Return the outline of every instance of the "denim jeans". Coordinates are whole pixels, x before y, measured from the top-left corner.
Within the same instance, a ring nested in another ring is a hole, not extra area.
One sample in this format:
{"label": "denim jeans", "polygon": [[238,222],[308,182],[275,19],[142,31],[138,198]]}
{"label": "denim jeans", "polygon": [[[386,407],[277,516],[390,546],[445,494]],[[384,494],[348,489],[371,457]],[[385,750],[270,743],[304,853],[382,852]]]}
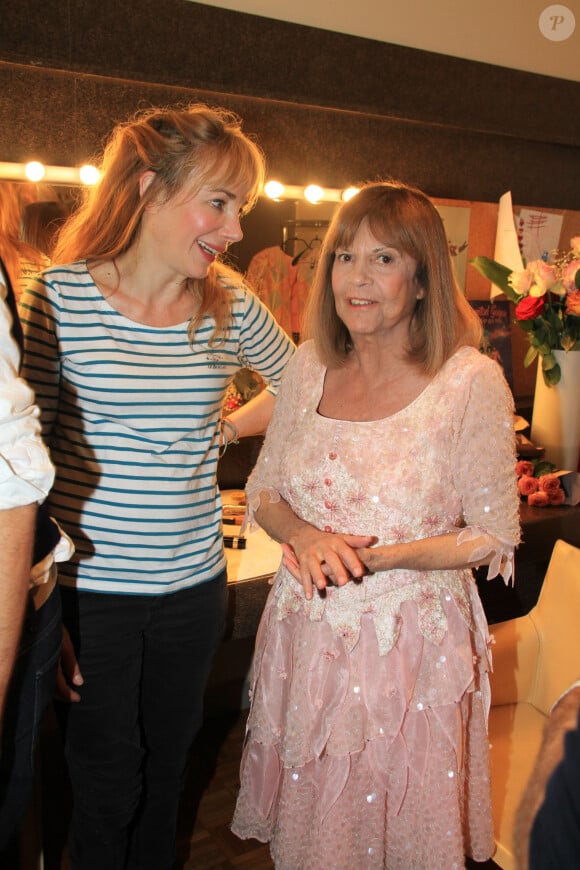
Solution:
{"label": "denim jeans", "polygon": [[63,617],[75,646],[84,682],[80,702],[60,707],[63,714],[65,752],[74,799],[69,839],[69,854],[73,870],[169,870],[175,866],[175,837],[179,800],[185,777],[190,747],[203,719],[203,696],[215,649],[223,635],[227,606],[226,573],[213,580],[166,596],[115,595],[63,589]]}
{"label": "denim jeans", "polygon": [[56,586],[54,591],[38,610],[29,602],[23,626],[17,658],[11,680],[4,717],[0,762],[0,866],[7,866],[4,860],[4,852],[17,835],[31,796],[35,773],[35,754],[41,720],[52,698],[60,652],[62,635],[61,618],[61,601],[59,591]]}

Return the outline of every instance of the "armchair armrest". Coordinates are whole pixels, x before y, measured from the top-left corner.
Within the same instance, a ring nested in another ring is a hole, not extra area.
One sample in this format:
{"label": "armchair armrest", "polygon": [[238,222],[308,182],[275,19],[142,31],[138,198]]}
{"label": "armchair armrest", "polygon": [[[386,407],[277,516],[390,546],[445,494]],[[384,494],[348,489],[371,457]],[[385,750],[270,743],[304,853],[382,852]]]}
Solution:
{"label": "armchair armrest", "polygon": [[490,676],[491,688],[491,702],[492,706],[529,701],[532,695],[540,653],[540,641],[536,627],[530,616],[526,615],[518,618],[490,626],[490,631],[496,641],[492,647],[493,665],[493,672]]}

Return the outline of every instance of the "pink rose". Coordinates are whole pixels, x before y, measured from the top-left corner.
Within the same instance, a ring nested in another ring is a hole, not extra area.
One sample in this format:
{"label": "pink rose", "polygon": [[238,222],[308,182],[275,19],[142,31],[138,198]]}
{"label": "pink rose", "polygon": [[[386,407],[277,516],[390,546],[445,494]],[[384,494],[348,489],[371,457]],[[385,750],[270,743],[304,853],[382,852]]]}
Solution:
{"label": "pink rose", "polygon": [[541,491],[536,492],[532,493],[528,496],[528,504],[531,506],[542,507],[546,506],[550,503],[550,499],[549,495],[545,492]]}
{"label": "pink rose", "polygon": [[530,295],[536,297],[542,297],[546,292],[554,287],[558,280],[558,275],[556,267],[547,263],[540,259],[532,262],[527,266],[532,271],[533,279],[533,283],[530,289]]}
{"label": "pink rose", "polygon": [[516,463],[516,475],[519,477],[524,476],[524,475],[533,477],[534,465],[529,461],[525,460],[521,460]]}
{"label": "pink rose", "polygon": [[541,315],[545,306],[545,301],[544,297],[534,297],[530,295],[522,299],[515,307],[515,315],[518,320],[530,320]]}
{"label": "pink rose", "polygon": [[566,492],[561,488],[553,492],[549,493],[549,499],[550,505],[560,505],[564,503],[566,498]]}
{"label": "pink rose", "polygon": [[539,477],[539,489],[550,494],[561,488],[559,476],[549,473]]}
{"label": "pink rose", "polygon": [[533,276],[532,271],[528,268],[518,271],[515,270],[511,272],[508,278],[508,282],[513,289],[521,296],[526,296],[529,292],[533,283]]}
{"label": "pink rose", "polygon": [[525,496],[529,496],[537,492],[539,488],[539,482],[537,478],[528,475],[524,475],[517,480],[517,485],[520,495]]}
{"label": "pink rose", "polygon": [[580,259],[574,259],[565,266],[562,275],[562,283],[567,293],[577,292],[579,288],[576,282],[578,278],[577,274],[580,269]]}
{"label": "pink rose", "polygon": [[573,315],[580,316],[580,290],[575,290],[567,294],[566,299],[566,313]]}

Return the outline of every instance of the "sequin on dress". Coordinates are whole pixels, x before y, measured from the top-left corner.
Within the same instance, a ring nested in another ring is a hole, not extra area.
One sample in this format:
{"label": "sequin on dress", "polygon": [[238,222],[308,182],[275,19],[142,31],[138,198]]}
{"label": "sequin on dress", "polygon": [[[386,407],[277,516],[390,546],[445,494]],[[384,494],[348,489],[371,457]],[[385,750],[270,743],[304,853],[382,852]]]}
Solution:
{"label": "sequin on dress", "polygon": [[[277,870],[454,868],[463,867],[465,854],[483,862],[494,849],[486,727],[489,704],[490,635],[470,570],[413,571],[400,569],[377,573],[305,601],[301,587],[282,566],[275,578],[258,633],[252,675],[252,702],[241,768],[241,788],[231,830],[239,836],[269,842]],[[514,472],[513,402],[499,366],[471,348],[460,348],[412,404],[388,418],[367,423],[326,419],[317,413],[326,373],[308,341],[290,361],[260,458],[247,486],[251,513],[265,489],[271,499],[284,498],[298,515],[320,528],[338,532],[378,535],[379,544],[414,540],[462,529],[461,540],[473,539],[476,558],[492,554],[489,576],[510,575],[514,548],[519,539],[518,501]]]}

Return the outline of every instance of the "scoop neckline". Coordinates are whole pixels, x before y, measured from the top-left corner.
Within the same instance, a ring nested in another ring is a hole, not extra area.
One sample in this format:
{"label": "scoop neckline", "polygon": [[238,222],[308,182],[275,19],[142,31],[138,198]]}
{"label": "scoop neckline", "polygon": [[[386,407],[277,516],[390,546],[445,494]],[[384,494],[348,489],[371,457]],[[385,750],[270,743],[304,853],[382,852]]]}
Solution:
{"label": "scoop neckline", "polygon": [[119,311],[109,302],[96,282],[88,266],[88,262],[86,259],[83,261],[86,272],[99,296],[102,303],[114,314],[125,321],[129,324],[146,329],[163,331],[188,327],[192,318],[177,323],[164,326],[156,326],[139,321],[131,318]]}
{"label": "scoop neckline", "polygon": [[328,368],[321,364],[321,372],[320,376],[318,397],[315,406],[315,414],[319,419],[333,423],[337,423],[346,424],[350,423],[360,425],[382,423],[393,420],[400,415],[405,413],[421,400],[437,381],[451,360],[468,347],[467,345],[463,345],[454,352],[444,363],[431,380],[425,386],[415,398],[402,408],[389,415],[371,420],[350,420],[343,418],[329,417],[322,414],[319,410],[319,406],[322,399],[324,384]]}

